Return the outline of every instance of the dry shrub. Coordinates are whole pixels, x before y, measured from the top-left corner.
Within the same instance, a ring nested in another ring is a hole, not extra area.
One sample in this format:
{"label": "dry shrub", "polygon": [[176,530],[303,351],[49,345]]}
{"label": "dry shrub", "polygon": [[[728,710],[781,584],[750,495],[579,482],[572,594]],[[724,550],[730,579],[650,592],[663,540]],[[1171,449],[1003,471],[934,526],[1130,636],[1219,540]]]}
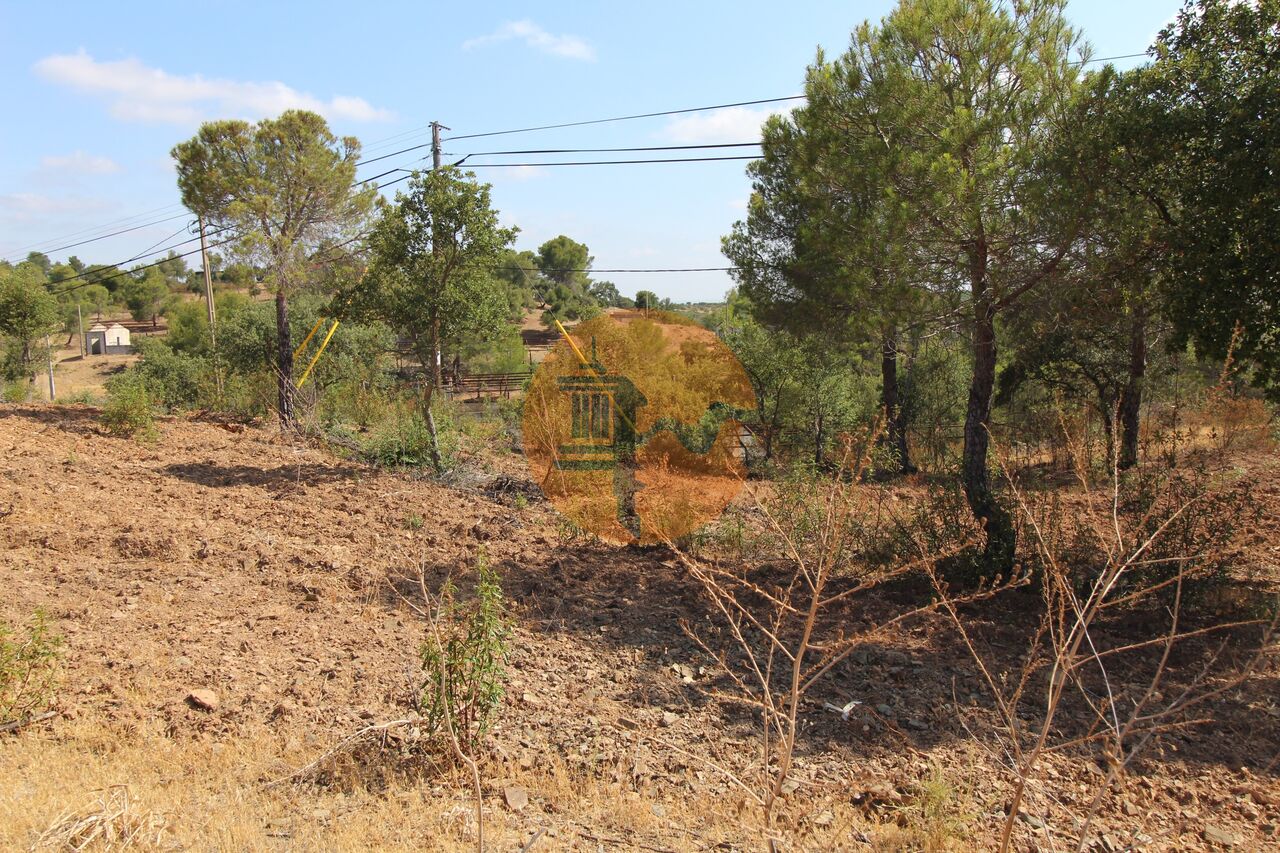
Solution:
{"label": "dry shrub", "polygon": [[[1037,565],[1042,608],[1020,669],[1001,671],[998,654],[988,654],[970,623],[939,585],[942,603],[974,659],[995,702],[995,724],[985,728],[999,739],[991,753],[1006,769],[1014,787],[1001,834],[1000,850],[1011,849],[1021,808],[1033,792],[1043,806],[1054,795],[1038,774],[1044,756],[1059,751],[1093,758],[1104,770],[1080,821],[1070,828],[1054,827],[1048,806],[1041,816],[1052,847],[1055,837],[1072,839],[1081,851],[1093,843],[1092,824],[1104,802],[1123,788],[1126,768],[1168,732],[1208,721],[1209,702],[1244,684],[1277,651],[1277,619],[1212,620],[1198,626],[1189,625],[1188,600],[1197,580],[1217,578],[1228,566],[1225,550],[1230,519],[1249,499],[1185,475],[1126,480],[1114,467],[1104,489],[1093,487],[1086,462],[1076,461],[1082,495],[1071,503],[1075,527],[1063,526],[1055,502],[1033,501],[1007,475],[1014,503],[1031,535],[1027,546]],[[1217,648],[1201,649],[1192,666],[1182,669],[1174,661],[1191,645],[1216,638]],[[1152,625],[1134,638],[1134,624]],[[1142,608],[1144,620],[1126,618]]]}
{"label": "dry shrub", "polygon": [[1022,582],[1019,578],[983,583],[959,597],[943,589],[938,597],[900,606],[894,614],[874,619],[872,625],[852,629],[851,610],[868,591],[914,573],[936,577],[936,563],[962,550],[970,540],[955,541],[943,550],[929,550],[921,540],[912,543],[913,557],[886,560],[884,549],[887,532],[896,523],[882,487],[861,485],[870,464],[875,431],[848,441],[842,468],[848,476],[793,482],[756,504],[767,524],[763,537],[772,544],[773,560],[754,570],[735,560],[723,562],[710,555],[696,556],[679,549],[675,550],[710,604],[712,627],[684,625],[687,634],[717,665],[732,691],[707,690],[711,697],[745,705],[758,717],[761,727],[760,752],[748,770],[737,775],[713,766],[747,795],[756,808],[771,846],[776,845],[775,816],[788,782],[801,725],[800,710],[809,691],[862,644],[884,639],[901,625],[941,607],[944,600],[957,604],[978,601]]}
{"label": "dry shrub", "polygon": [[35,850],[68,851],[147,849],[178,849],[175,843],[166,843],[166,821],[164,816],[134,806],[130,799],[128,787],[120,785],[102,791],[93,805],[79,811],[65,813],[39,837],[34,846]]}

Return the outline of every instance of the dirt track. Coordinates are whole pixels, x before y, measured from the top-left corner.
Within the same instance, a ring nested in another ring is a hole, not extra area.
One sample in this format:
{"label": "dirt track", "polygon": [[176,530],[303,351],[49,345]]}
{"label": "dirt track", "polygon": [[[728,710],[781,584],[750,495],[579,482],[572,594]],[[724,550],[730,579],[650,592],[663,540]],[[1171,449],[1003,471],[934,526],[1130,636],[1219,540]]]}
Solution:
{"label": "dirt track", "polygon": [[[92,409],[29,406],[0,408],[0,569],[5,585],[0,617],[17,622],[44,605],[68,643],[67,678],[56,704],[64,720],[100,720],[127,728],[159,728],[169,738],[231,740],[271,729],[298,746],[293,766],[368,721],[402,716],[422,627],[395,592],[395,576],[423,565],[434,582],[470,564],[481,549],[501,569],[517,620],[516,651],[503,716],[495,730],[494,794],[524,769],[566,767],[661,804],[702,797],[731,804],[733,789],[703,761],[738,767],[752,757],[750,721],[700,694],[699,659],[679,629],[678,618],[698,618],[698,600],[668,552],[563,543],[545,503],[517,510],[495,488],[495,475],[521,470],[516,457],[494,460],[466,490],[364,468],[253,427],[236,433],[214,424],[182,420],[166,423],[155,447],[103,436]],[[991,826],[1001,791],[982,782],[994,773],[946,708],[952,697],[979,689],[975,671],[960,650],[919,624],[895,647],[871,648],[825,690],[831,700],[864,697],[868,712],[848,722],[815,707],[797,774],[805,787],[790,809],[852,808],[875,790],[891,801],[934,766],[971,780],[976,823]],[[1145,834],[1149,849],[1200,848],[1205,821],[1227,825],[1254,849],[1274,842],[1280,807],[1275,751],[1280,741],[1280,711],[1262,695],[1233,699],[1220,727],[1171,740],[1174,749],[1148,763],[1127,799],[1136,811],[1107,811],[1102,826],[1120,839]],[[652,827],[652,843],[696,850],[713,837],[742,842],[741,829],[707,829],[708,814],[682,814]],[[535,790],[531,809],[505,818],[519,837],[576,820],[540,805]],[[1087,786],[1096,771],[1064,756],[1048,762],[1063,791]],[[222,701],[214,714],[196,710],[183,700],[193,688],[212,688]],[[809,826],[813,850],[832,844],[824,826]],[[890,705],[898,724],[869,712]]]}

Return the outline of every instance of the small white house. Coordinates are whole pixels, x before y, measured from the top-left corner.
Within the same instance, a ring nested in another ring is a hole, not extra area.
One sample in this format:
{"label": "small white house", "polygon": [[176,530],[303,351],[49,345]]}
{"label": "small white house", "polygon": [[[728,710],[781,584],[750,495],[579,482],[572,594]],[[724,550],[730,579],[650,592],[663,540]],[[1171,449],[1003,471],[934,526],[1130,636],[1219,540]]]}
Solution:
{"label": "small white house", "polygon": [[131,336],[130,331],[118,322],[107,325],[96,323],[85,333],[85,350],[87,354],[95,355],[118,354],[127,354],[132,353]]}

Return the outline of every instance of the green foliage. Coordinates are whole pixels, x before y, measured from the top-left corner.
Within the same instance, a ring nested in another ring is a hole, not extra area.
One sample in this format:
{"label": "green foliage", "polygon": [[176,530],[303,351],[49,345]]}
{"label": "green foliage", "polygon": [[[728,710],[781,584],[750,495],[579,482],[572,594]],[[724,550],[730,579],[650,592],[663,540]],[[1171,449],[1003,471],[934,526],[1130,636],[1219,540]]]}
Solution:
{"label": "green foliage", "polygon": [[451,730],[464,751],[474,754],[501,704],[510,639],[503,595],[497,574],[483,554],[477,558],[474,596],[464,603],[453,583],[446,583],[440,594],[440,602],[420,651],[422,682],[418,694],[419,711],[424,715],[426,733],[439,736]]}
{"label": "green foliage", "polygon": [[355,137],[335,138],[322,116],[308,111],[288,110],[277,119],[265,119],[255,124],[233,120],[204,123],[195,137],[173,148],[183,203],[211,227],[225,229],[238,236],[238,250],[246,256],[260,256],[267,271],[267,282],[276,293],[280,310],[275,319],[278,346],[276,350],[277,406],[282,425],[293,421],[293,364],[287,342],[288,296],[305,282],[316,258],[324,249],[353,240],[375,206],[376,184],[357,186],[355,172],[361,149]]}
{"label": "green foliage", "polygon": [[13,379],[30,375],[34,369],[36,347],[44,336],[58,328],[60,316],[56,300],[45,287],[45,277],[40,267],[32,263],[24,262],[13,268],[0,267],[0,337],[5,340],[4,378]]}
{"label": "green foliage", "polygon": [[152,400],[142,376],[134,371],[127,371],[109,381],[107,386],[108,398],[101,415],[102,422],[108,433],[123,437],[131,437],[143,442],[153,442],[159,437],[155,424]]}
{"label": "green foliage", "polygon": [[377,464],[390,467],[406,466],[413,467],[435,463],[432,457],[434,443],[439,442],[440,469],[446,467],[454,449],[453,432],[444,406],[438,406],[434,412],[437,422],[437,435],[434,441],[426,418],[413,401],[396,401],[389,405],[380,419],[371,426],[363,444],[365,456]]}
{"label": "green foliage", "polygon": [[125,303],[135,320],[149,320],[162,313],[163,304],[170,294],[168,284],[163,274],[156,267],[146,271],[141,278],[132,275],[127,277],[120,290]]}
{"label": "green foliage", "polygon": [[27,402],[30,394],[31,385],[29,381],[21,379],[17,379],[4,382],[0,398],[4,402],[14,404]]}
{"label": "green foliage", "polygon": [[209,396],[213,381],[210,362],[206,357],[175,350],[164,340],[139,336],[136,347],[142,358],[128,372],[136,375],[141,386],[146,389],[152,402],[170,410],[193,407]]}
{"label": "green foliage", "polygon": [[1154,45],[1157,62],[1133,76],[1132,86],[1115,98],[1113,109],[1129,122],[1122,142],[1135,163],[1140,190],[1159,210],[1167,227],[1164,239],[1178,250],[1167,255],[1172,268],[1166,282],[1171,312],[1182,340],[1194,340],[1198,349],[1217,358],[1225,358],[1239,322],[1243,331],[1233,353],[1257,366],[1256,380],[1280,396],[1280,211],[1280,184],[1275,177],[1280,154],[1280,3],[1202,0],[1187,4]]}
{"label": "green foliage", "polygon": [[46,614],[37,609],[25,629],[16,629],[0,620],[0,723],[25,719],[46,709],[52,701],[62,655],[62,638],[50,631]]}

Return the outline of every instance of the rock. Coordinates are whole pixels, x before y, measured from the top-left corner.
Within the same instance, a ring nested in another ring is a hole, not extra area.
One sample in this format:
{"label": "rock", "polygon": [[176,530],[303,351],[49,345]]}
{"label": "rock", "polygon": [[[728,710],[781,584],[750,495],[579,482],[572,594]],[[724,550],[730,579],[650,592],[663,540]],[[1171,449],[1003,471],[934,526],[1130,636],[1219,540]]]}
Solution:
{"label": "rock", "polygon": [[1131,801],[1126,799],[1121,802],[1121,808],[1124,814],[1131,817],[1136,816],[1140,813],[1140,809]]}
{"label": "rock", "polygon": [[923,731],[929,728],[928,724],[918,719],[908,719],[906,724],[908,728],[919,731]]}
{"label": "rock", "polygon": [[635,730],[639,728],[639,724],[635,721],[626,717],[620,717],[617,722],[618,727],[627,730]]}
{"label": "rock", "polygon": [[661,818],[666,816],[666,809],[662,804],[656,803],[651,806],[651,812],[657,817]]}
{"label": "rock", "polygon": [[892,707],[887,704],[881,703],[876,706],[876,712],[882,716],[892,718],[894,714]]}
{"label": "rock", "polygon": [[780,789],[781,794],[788,795],[795,793],[799,789],[800,785],[799,781],[789,778],[784,781]]}
{"label": "rock", "polygon": [[508,807],[513,811],[519,811],[526,807],[528,803],[528,795],[525,789],[519,786],[508,786],[504,788],[504,799]]}
{"label": "rock", "polygon": [[661,720],[661,725],[664,727],[669,727],[675,724],[679,718],[677,714],[669,711],[663,713]]}
{"label": "rock", "polygon": [[823,827],[828,826],[833,823],[834,819],[833,813],[829,811],[823,811],[813,819],[813,823],[817,826]]}
{"label": "rock", "polygon": [[1206,824],[1202,833],[1204,839],[1208,842],[1226,847],[1237,847],[1241,842],[1240,838],[1226,830],[1211,824]]}
{"label": "rock", "polygon": [[187,695],[186,700],[191,706],[199,710],[210,712],[214,711],[219,707],[220,701],[216,693],[209,689],[201,688],[193,690]]}

